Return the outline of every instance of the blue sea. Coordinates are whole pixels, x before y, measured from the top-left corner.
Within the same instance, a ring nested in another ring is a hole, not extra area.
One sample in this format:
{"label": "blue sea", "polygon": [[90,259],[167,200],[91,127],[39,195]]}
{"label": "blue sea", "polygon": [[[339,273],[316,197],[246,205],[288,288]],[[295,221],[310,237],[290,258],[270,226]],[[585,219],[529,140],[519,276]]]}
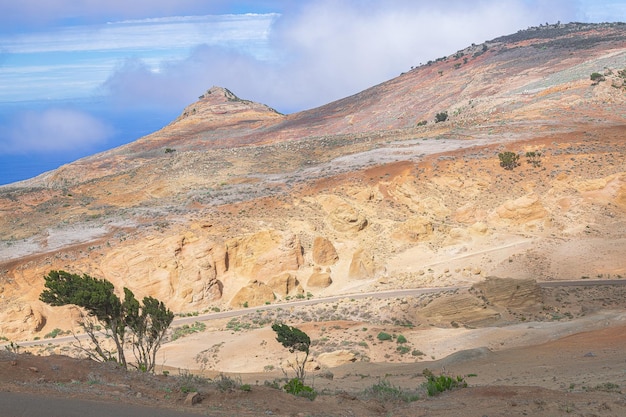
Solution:
{"label": "blue sea", "polygon": [[57,106],[71,106],[85,112],[112,127],[112,135],[105,142],[87,149],[60,152],[56,151],[24,153],[9,153],[0,148],[0,185],[4,185],[34,177],[40,174],[57,168],[72,161],[129,143],[158,130],[170,123],[181,113],[183,109],[143,108],[131,108],[119,109],[109,103],[93,99],[89,100],[85,99],[81,101],[65,102],[36,102],[0,103],[0,147],[8,142],[1,136],[7,132],[7,126],[11,126],[11,118],[26,110],[32,110],[36,111]]}

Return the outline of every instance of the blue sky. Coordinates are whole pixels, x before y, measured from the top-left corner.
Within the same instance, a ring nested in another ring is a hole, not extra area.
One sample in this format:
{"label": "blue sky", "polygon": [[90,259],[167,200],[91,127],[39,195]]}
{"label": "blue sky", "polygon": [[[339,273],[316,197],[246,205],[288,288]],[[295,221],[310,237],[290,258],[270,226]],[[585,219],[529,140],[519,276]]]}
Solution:
{"label": "blue sky", "polygon": [[420,0],[259,0],[255,1],[219,0],[0,0],[0,185],[28,178],[80,157],[126,143],[166,125],[186,106],[213,85],[225,86],[241,97],[262,102],[285,113],[311,108],[351,94],[394,77],[413,66],[496,37],[548,22],[597,22],[626,20],[626,0],[475,0],[424,1]]}

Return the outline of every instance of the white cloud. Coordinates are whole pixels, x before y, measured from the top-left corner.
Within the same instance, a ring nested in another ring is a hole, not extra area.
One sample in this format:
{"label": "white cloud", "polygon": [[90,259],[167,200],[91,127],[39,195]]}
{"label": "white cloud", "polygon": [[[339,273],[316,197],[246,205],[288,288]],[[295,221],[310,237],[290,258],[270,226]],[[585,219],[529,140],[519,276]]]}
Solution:
{"label": "white cloud", "polygon": [[134,52],[148,50],[189,50],[200,43],[213,44],[240,42],[248,42],[265,38],[269,25],[278,17],[276,13],[264,14],[185,16],[177,16],[164,18],[131,20],[94,25],[80,25],[30,33],[6,35],[1,40],[4,51],[23,54],[48,52],[125,51]]}
{"label": "white cloud", "polygon": [[154,72],[159,72],[167,62],[184,59],[199,45],[221,45],[237,51],[242,51],[260,60],[269,59],[268,41],[269,29],[277,14],[263,14],[175,17],[135,20],[106,24],[73,26],[56,30],[14,35],[0,35],[0,45],[4,64],[0,69],[0,97],[0,101],[16,101],[46,99],[59,99],[90,96],[126,59],[140,59]]}
{"label": "white cloud", "polygon": [[125,66],[112,75],[106,85],[114,96],[122,96],[126,102],[138,103],[143,99],[184,106],[212,85],[220,85],[228,88],[243,98],[259,101],[286,112],[309,108],[349,95],[393,77],[431,59],[450,54],[473,43],[478,43],[547,21],[556,22],[561,15],[564,22],[573,10],[566,0],[486,0],[475,2],[456,0],[441,2],[406,0],[369,1],[321,0],[300,3],[299,7],[288,10],[272,25],[267,48],[272,59],[260,60],[236,48],[202,46],[196,49],[188,58],[163,66],[157,74],[149,74],[139,65]]}
{"label": "white cloud", "polygon": [[17,114],[7,126],[0,128],[0,144],[3,154],[38,153],[47,153],[82,150],[88,150],[99,144],[103,143],[113,134],[113,129],[98,119],[86,113],[77,110],[58,108],[51,108],[41,111],[25,111]]}
{"label": "white cloud", "polygon": [[[0,100],[16,100],[66,97],[74,92],[83,97],[93,92],[99,84],[120,104],[136,105],[144,103],[182,108],[212,85],[221,85],[229,88],[242,97],[263,102],[282,111],[289,112],[312,107],[349,95],[393,77],[421,63],[452,53],[473,43],[478,43],[541,23],[574,20],[584,10],[589,10],[590,0],[493,0],[436,2],[431,0],[317,0],[240,2],[214,1],[203,4],[198,0],[179,1],[153,0],[95,2],[67,0],[50,0],[66,15],[98,16],[100,24],[71,26],[66,29],[0,37],[0,47],[23,54],[9,56],[4,66],[17,65],[18,71],[4,71],[6,81],[11,73],[11,85],[29,86],[36,82],[36,88],[0,88]],[[76,62],[77,70],[64,71],[71,62],[60,63],[55,71],[38,72],[32,60],[24,66],[22,82],[17,61],[43,52],[49,57]],[[167,12],[219,11],[240,6],[249,11],[253,4],[282,12],[280,18],[276,13],[228,15],[167,16]],[[22,10],[26,16],[35,6],[36,0],[25,0],[8,7]],[[102,19],[110,15],[118,19],[115,23],[103,24]],[[621,2],[609,1],[615,11]],[[0,85],[4,72],[0,67]]]}

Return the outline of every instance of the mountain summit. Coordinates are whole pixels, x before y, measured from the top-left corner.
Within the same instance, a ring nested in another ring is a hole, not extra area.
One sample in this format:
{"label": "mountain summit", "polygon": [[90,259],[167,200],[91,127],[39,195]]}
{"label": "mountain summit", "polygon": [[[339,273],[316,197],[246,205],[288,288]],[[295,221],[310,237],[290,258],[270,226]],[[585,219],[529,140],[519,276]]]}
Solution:
{"label": "mountain summit", "polygon": [[[201,95],[198,101],[185,108],[181,116],[176,119],[174,123],[180,123],[187,119],[197,122],[207,123],[214,122],[218,125],[232,123],[252,122],[267,119],[273,119],[280,115],[274,110],[265,105],[246,100],[242,100],[229,90],[225,88],[214,86]],[[228,120],[231,118],[235,120]]]}

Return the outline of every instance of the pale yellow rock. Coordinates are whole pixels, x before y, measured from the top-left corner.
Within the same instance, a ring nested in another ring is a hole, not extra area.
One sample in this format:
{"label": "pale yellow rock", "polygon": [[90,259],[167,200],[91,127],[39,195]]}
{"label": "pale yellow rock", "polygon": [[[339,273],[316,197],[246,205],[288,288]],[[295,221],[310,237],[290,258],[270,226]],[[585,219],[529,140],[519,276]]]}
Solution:
{"label": "pale yellow rock", "polygon": [[395,239],[401,240],[413,243],[426,240],[432,236],[434,229],[431,221],[427,219],[419,217],[413,217],[404,222],[399,225],[393,235]]}
{"label": "pale yellow rock", "polygon": [[283,233],[273,230],[265,230],[240,238],[232,239],[227,242],[227,252],[229,263],[229,271],[234,271],[237,275],[253,279],[265,280],[282,272],[298,270],[303,263],[302,249],[298,236],[287,233]]}
{"label": "pale yellow rock", "polygon": [[478,208],[472,203],[467,203],[457,209],[454,215],[454,220],[460,223],[471,224],[483,220],[487,218],[488,214],[484,209]]}
{"label": "pale yellow rock", "polygon": [[367,226],[368,222],[364,215],[354,208],[347,205],[339,207],[331,212],[328,217],[331,225],[336,231],[343,232],[357,232],[362,230]]}
{"label": "pale yellow rock", "polygon": [[199,237],[187,231],[184,235],[165,237],[151,236],[144,240],[125,245],[110,252],[100,264],[105,278],[112,282],[117,288],[126,286],[132,290],[138,298],[145,296],[152,296],[161,300],[167,300],[168,307],[175,310],[182,310],[194,307],[197,303],[221,299],[224,284],[218,277],[225,271],[225,251],[223,245]]}
{"label": "pale yellow rock", "polygon": [[327,239],[319,236],[315,238],[313,244],[312,253],[312,257],[314,262],[319,265],[326,266],[335,264],[339,259],[337,252],[333,244]]}
{"label": "pale yellow rock", "polygon": [[317,362],[323,367],[332,368],[356,361],[356,355],[348,350],[339,350],[337,351],[321,353],[317,358]]}
{"label": "pale yellow rock", "polygon": [[623,211],[626,211],[626,184],[623,184],[618,190],[614,201],[617,206]]}
{"label": "pale yellow rock", "polygon": [[575,186],[586,199],[595,203],[600,203],[604,204],[613,203],[622,209],[626,209],[626,173],[621,173],[606,177],[576,182]]}
{"label": "pale yellow rock", "polygon": [[27,334],[31,335],[36,334],[42,330],[46,324],[47,320],[46,316],[40,309],[29,304],[24,305],[19,305],[4,311],[0,312],[0,333],[6,337],[12,337],[21,334]]}
{"label": "pale yellow rock", "polygon": [[444,202],[437,198],[429,195],[421,195],[414,185],[409,183],[403,183],[389,190],[390,195],[401,204],[404,204],[419,213],[428,213],[437,218],[443,218],[451,214],[450,209],[446,206]]}
{"label": "pale yellow rock", "polygon": [[349,278],[354,279],[371,279],[375,277],[377,271],[377,267],[374,256],[370,253],[361,248],[356,251],[353,255],[348,274]]}
{"label": "pale yellow rock", "polygon": [[473,295],[468,293],[463,293],[440,297],[434,300],[429,304],[417,311],[418,315],[427,319],[430,323],[445,326],[460,326],[464,325],[474,327],[490,325],[495,323],[501,316],[499,312],[492,308],[486,305],[484,301]]}
{"label": "pale yellow rock", "polygon": [[253,307],[263,305],[269,302],[273,302],[275,299],[275,294],[269,286],[256,280],[251,282],[246,286],[240,289],[230,302],[230,306],[239,308],[242,307]]}
{"label": "pale yellow rock", "polygon": [[300,293],[304,291],[299,284],[296,276],[288,272],[272,277],[266,284],[272,289],[274,293],[283,297],[293,293]]}
{"label": "pale yellow rock", "polygon": [[531,194],[519,198],[515,200],[509,200],[501,206],[496,209],[497,215],[502,219],[506,219],[514,222],[520,224],[526,223],[535,220],[542,219],[548,214],[541,203],[538,196]]}
{"label": "pale yellow rock", "polygon": [[378,191],[374,189],[370,188],[366,188],[366,189],[360,191],[353,195],[354,198],[359,201],[363,202],[367,202],[378,201],[382,200],[382,197]]}
{"label": "pale yellow rock", "polygon": [[488,234],[488,228],[486,224],[482,222],[476,222],[469,227],[468,230],[470,234],[478,236],[483,236],[487,234]]}
{"label": "pale yellow rock", "polygon": [[332,283],[332,279],[330,273],[318,271],[314,271],[307,281],[307,287],[312,288],[325,288],[329,287]]}
{"label": "pale yellow rock", "polygon": [[491,304],[513,308],[535,307],[543,303],[543,297],[541,289],[535,280],[529,279],[522,279],[502,278],[490,276],[486,278],[485,281],[475,284],[474,288],[478,289],[486,298]]}
{"label": "pale yellow rock", "polygon": [[317,198],[323,209],[327,214],[327,221],[334,230],[344,233],[353,233],[361,231],[367,226],[368,222],[364,214],[351,204],[342,198],[335,195],[322,195]]}

